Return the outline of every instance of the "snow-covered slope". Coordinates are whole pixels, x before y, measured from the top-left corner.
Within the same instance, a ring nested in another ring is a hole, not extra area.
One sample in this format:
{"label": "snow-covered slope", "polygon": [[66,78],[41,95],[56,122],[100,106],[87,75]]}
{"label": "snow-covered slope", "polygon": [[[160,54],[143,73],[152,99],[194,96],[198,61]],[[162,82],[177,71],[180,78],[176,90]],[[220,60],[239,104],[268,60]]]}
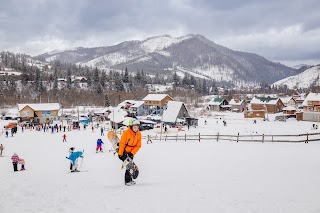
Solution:
{"label": "snow-covered slope", "polygon": [[316,65],[316,66],[311,67],[299,74],[294,76],[288,77],[279,81],[275,82],[273,85],[277,86],[281,86],[288,85],[286,86],[290,89],[301,88],[308,88],[313,84],[316,86],[320,85],[320,78],[319,80],[320,74],[320,65]]}

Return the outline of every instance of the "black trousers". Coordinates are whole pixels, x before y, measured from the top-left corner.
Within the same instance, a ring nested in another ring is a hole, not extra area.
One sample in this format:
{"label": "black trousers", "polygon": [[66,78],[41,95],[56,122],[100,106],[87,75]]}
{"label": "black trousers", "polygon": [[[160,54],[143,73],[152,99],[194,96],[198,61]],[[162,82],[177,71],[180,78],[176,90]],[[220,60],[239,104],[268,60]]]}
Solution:
{"label": "black trousers", "polygon": [[17,162],[13,162],[13,165],[14,171],[18,171],[18,163]]}
{"label": "black trousers", "polygon": [[[125,183],[128,183],[132,181],[132,176],[129,170],[126,170],[124,180],[125,178]],[[127,157],[127,152],[124,151],[122,161],[124,161]]]}

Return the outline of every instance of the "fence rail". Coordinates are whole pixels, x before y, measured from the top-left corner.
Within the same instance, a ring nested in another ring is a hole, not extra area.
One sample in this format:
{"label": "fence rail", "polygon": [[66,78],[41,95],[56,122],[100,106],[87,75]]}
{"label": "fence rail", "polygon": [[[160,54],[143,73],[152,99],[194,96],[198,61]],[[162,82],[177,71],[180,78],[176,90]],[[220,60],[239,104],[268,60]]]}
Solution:
{"label": "fence rail", "polygon": [[[222,141],[248,142],[285,142],[300,143],[302,142],[307,143],[313,141],[320,141],[320,132],[318,133],[312,133],[285,135],[284,134],[278,135],[265,134],[255,135],[240,135],[240,132],[236,135],[231,135],[221,134],[217,133],[216,135],[201,134],[193,135],[186,135],[188,134],[180,135],[162,135],[162,137],[156,136],[150,138],[154,140],[173,141],[197,141],[201,142],[201,140],[205,141],[209,140]],[[148,137],[143,136],[144,139]]]}

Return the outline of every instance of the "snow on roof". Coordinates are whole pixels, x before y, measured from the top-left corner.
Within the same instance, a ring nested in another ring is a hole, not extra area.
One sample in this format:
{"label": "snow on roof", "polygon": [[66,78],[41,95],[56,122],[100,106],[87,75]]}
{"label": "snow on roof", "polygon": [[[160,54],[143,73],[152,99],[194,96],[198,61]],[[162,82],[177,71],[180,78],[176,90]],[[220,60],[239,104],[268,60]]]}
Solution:
{"label": "snow on roof", "polygon": [[144,101],[135,101],[134,105],[130,107],[132,107],[137,108],[144,104]]}
{"label": "snow on roof", "polygon": [[120,106],[125,106],[128,104],[132,105],[129,107],[133,107],[137,108],[144,104],[144,101],[129,100],[126,100],[117,105]]}
{"label": "snow on roof", "polygon": [[183,102],[173,101],[168,101],[167,108],[163,113],[163,119],[161,119],[165,122],[172,122],[172,123],[176,122],[177,117],[181,108],[184,104]]}
{"label": "snow on roof", "polygon": [[284,104],[288,104],[291,99],[295,100],[290,96],[288,97],[282,97],[280,98],[283,103]]}
{"label": "snow on roof", "polygon": [[108,116],[110,120],[116,123],[120,123],[124,121],[126,116],[127,116],[127,112],[121,109],[117,109],[117,107],[115,110],[111,112],[109,116]]}
{"label": "snow on roof", "polygon": [[28,106],[34,110],[35,111],[53,110],[59,110],[60,108],[60,104],[58,103],[42,103],[40,104],[34,103],[30,104],[17,104],[18,106],[18,110],[20,111],[27,106]]}
{"label": "snow on roof", "polygon": [[225,99],[223,98],[215,98],[213,99],[207,104],[212,105],[221,105],[222,103]]}
{"label": "snow on roof", "polygon": [[163,100],[166,96],[169,96],[172,100],[174,99],[167,94],[148,94],[145,98],[141,99],[144,101],[159,101]]}
{"label": "snow on roof", "polygon": [[276,105],[277,101],[278,103],[279,98],[273,98],[269,97],[265,98],[259,98],[255,97],[249,102],[252,104],[263,104],[272,105]]}
{"label": "snow on roof", "polygon": [[20,116],[19,115],[19,113],[18,109],[10,109],[6,110],[5,116],[16,117]]}
{"label": "snow on roof", "polygon": [[292,106],[288,106],[284,108],[281,110],[290,111],[296,110],[296,108]]}
{"label": "snow on roof", "polygon": [[229,103],[229,105],[238,105],[238,106],[243,104],[244,102],[244,100],[235,99],[231,99]]}
{"label": "snow on roof", "polygon": [[320,101],[320,93],[309,93],[308,96],[307,96],[302,104],[302,106],[309,106],[308,101]]}

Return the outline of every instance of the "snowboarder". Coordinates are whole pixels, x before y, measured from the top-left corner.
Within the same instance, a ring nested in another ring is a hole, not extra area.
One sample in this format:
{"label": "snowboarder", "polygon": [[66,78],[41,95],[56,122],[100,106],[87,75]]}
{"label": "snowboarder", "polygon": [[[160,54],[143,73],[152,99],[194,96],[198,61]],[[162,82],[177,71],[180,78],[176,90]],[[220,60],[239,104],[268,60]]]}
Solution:
{"label": "snowboarder", "polygon": [[[120,142],[118,153],[118,156],[120,160],[125,161],[128,157],[132,159],[133,159],[135,155],[139,150],[141,147],[141,138],[142,138],[140,130],[139,132],[139,127],[140,123],[138,119],[132,118],[129,122],[128,129],[124,131],[121,137]],[[135,184],[135,181],[132,180],[132,175],[130,172],[130,170],[126,169],[125,176],[125,185],[129,186]]]}
{"label": "snowboarder", "polygon": [[98,139],[97,142],[96,153],[98,153],[98,151],[103,152],[102,145],[103,144],[105,143],[100,139]]}
{"label": "snowboarder", "polygon": [[151,137],[148,133],[147,138],[147,144],[149,144],[149,140],[151,144],[152,143],[151,138]]}
{"label": "snowboarder", "polygon": [[83,152],[80,151],[74,152],[75,148],[73,147],[72,146],[69,150],[70,155],[68,156],[70,157],[65,157],[71,161],[70,167],[70,171],[73,172],[79,172],[79,170],[77,170],[77,162],[79,157],[82,158],[83,158]]}
{"label": "snowboarder", "polygon": [[19,159],[18,163],[21,164],[21,170],[20,171],[26,170],[25,169],[25,163],[24,159],[19,158]]}
{"label": "snowboarder", "polygon": [[104,136],[104,130],[102,126],[101,129],[101,136]]}
{"label": "snowboarder", "polygon": [[2,156],[4,148],[3,144],[1,144],[0,147],[0,156]]}
{"label": "snowboarder", "polygon": [[18,167],[19,157],[15,152],[14,154],[11,158],[14,170],[14,172],[18,171]]}
{"label": "snowboarder", "polygon": [[63,134],[62,138],[63,136],[63,142],[67,142],[66,137],[67,137],[66,134]]}

